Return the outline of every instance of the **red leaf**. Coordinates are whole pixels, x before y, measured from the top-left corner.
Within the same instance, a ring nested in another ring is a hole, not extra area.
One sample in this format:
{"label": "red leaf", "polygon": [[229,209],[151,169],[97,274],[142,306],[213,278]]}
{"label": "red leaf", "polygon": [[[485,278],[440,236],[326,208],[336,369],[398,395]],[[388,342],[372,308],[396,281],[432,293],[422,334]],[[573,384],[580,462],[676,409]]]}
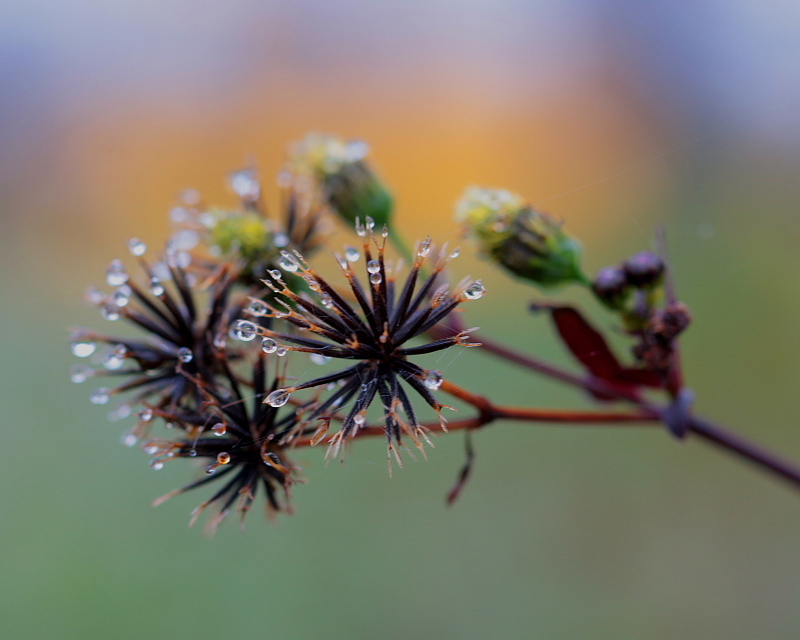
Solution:
{"label": "red leaf", "polygon": [[550,307],[551,316],[562,339],[571,352],[584,366],[590,373],[599,378],[610,381],[617,380],[623,369],[616,357],[611,351],[603,336],[587,322],[584,318],[574,307]]}

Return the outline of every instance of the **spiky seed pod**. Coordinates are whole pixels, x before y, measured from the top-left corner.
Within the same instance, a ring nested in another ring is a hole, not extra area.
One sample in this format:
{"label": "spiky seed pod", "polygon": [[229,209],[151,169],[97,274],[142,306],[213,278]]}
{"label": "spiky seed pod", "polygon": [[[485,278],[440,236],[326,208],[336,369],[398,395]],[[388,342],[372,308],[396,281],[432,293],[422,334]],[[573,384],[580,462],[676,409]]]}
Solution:
{"label": "spiky seed pod", "polygon": [[[293,392],[337,383],[337,387],[310,413],[308,419],[332,418],[335,411],[351,403],[339,430],[329,438],[329,456],[336,456],[344,440],[355,435],[366,423],[366,411],[376,397],[380,399],[384,414],[384,426],[390,454],[400,460],[398,448],[404,433],[421,449],[427,436],[417,417],[406,387],[412,390],[439,415],[443,429],[445,424],[440,411],[445,407],[432,394],[442,383],[442,373],[425,369],[409,360],[412,356],[436,352],[455,345],[478,346],[469,341],[469,330],[417,346],[408,346],[408,342],[422,335],[454,310],[461,302],[480,298],[486,290],[481,282],[466,279],[452,289],[446,284],[438,286],[440,275],[451,256],[443,248],[428,277],[420,279],[420,271],[432,247],[429,237],[419,245],[411,271],[404,283],[399,283],[387,267],[384,254],[386,233],[377,241],[372,234],[373,222],[369,219],[366,227],[357,227],[363,239],[363,256],[366,263],[367,281],[364,285],[345,258],[336,256],[356,303],[352,304],[328,282],[307,265],[300,253],[283,255],[321,300],[321,305],[292,291],[279,276],[266,282],[283,300],[283,305],[270,301],[263,315],[286,320],[300,329],[300,335],[258,328],[265,340],[282,342],[287,349],[356,362],[344,370],[272,392],[265,401],[275,407],[285,404]],[[292,432],[285,440],[289,442],[297,433]],[[371,244],[378,249],[373,255]]]}
{"label": "spiky seed pod", "polygon": [[[156,500],[157,505],[178,494],[213,483],[222,486],[192,512],[191,525],[211,505],[219,506],[217,513],[208,523],[212,531],[224,520],[238,499],[238,508],[243,520],[256,498],[259,488],[264,491],[267,512],[289,511],[290,486],[294,483],[297,470],[287,458],[281,437],[295,428],[306,407],[281,410],[262,401],[283,382],[279,378],[267,376],[266,357],[262,354],[255,360],[250,378],[252,389],[248,388],[245,395],[236,377],[206,380],[201,378],[193,379],[205,398],[202,405],[193,409],[178,408],[153,411],[183,434],[178,438],[153,440],[143,446],[153,457],[150,465],[159,469],[166,461],[181,458],[193,458],[205,463],[205,476]],[[280,492],[285,495],[284,501],[279,498]]]}
{"label": "spiky seed pod", "polygon": [[[221,267],[207,284],[207,296],[200,297],[194,276],[184,268],[187,254],[169,254],[164,262],[152,267],[143,257],[142,243],[131,243],[131,251],[137,256],[147,283],[143,287],[130,278],[121,261],[115,259],[107,273],[107,284],[117,287],[113,294],[106,295],[95,289],[89,296],[90,301],[98,306],[106,319],[127,321],[150,334],[144,339],[130,339],[82,329],[73,332],[72,349],[75,355],[86,357],[92,355],[98,343],[112,347],[98,370],[85,367],[73,369],[73,381],[82,382],[90,377],[106,375],[122,381],[118,384],[98,389],[90,397],[94,404],[106,404],[112,396],[129,392],[133,394],[123,408],[144,400],[157,409],[170,409],[180,406],[198,406],[202,400],[201,394],[191,377],[212,378],[227,371],[228,361],[238,359],[240,352],[235,348],[225,348],[231,320],[241,314],[246,297],[231,303],[230,298],[234,277],[229,266]],[[138,427],[128,438],[131,445],[146,432],[153,413],[146,409]]]}

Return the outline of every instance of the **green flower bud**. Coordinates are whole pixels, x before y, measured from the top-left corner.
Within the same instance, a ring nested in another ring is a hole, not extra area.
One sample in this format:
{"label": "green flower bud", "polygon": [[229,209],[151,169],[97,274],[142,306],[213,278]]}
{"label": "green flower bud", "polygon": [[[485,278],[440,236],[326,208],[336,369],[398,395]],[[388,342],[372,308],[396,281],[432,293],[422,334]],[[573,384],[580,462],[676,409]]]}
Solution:
{"label": "green flower bud", "polygon": [[545,214],[525,204],[521,196],[504,190],[473,187],[467,189],[457,205],[456,212],[457,220],[476,238],[482,252],[516,275],[544,287],[555,287],[572,282],[587,283],[587,279],[580,270],[581,246],[579,242],[565,233],[560,224]]}
{"label": "green flower bud", "polygon": [[290,164],[296,172],[310,177],[318,188],[324,201],[343,219],[354,227],[358,218],[363,221],[370,216],[378,226],[389,225],[393,207],[393,197],[366,161],[369,149],[365,142],[357,141],[346,141],[335,136],[311,133],[292,149]]}

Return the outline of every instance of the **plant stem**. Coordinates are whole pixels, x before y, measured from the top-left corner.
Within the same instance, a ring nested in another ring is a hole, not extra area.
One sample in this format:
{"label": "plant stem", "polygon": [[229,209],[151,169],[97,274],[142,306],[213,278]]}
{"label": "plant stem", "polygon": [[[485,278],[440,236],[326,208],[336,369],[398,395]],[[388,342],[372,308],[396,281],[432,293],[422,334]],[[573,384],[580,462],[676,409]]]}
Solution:
{"label": "plant stem", "polygon": [[756,465],[781,477],[796,486],[800,488],[800,469],[790,462],[779,457],[744,438],[721,427],[705,420],[693,417],[688,425],[690,431],[699,437],[741,457]]}
{"label": "plant stem", "polygon": [[[749,461],[759,467],[779,476],[800,488],[800,468],[738,435],[720,426],[700,418],[689,416],[687,425],[690,432],[697,436]],[[636,396],[596,378],[582,378],[549,364],[519,353],[472,333],[474,339],[482,344],[482,348],[494,355],[549,377],[586,390],[599,393],[635,403],[650,415],[660,415],[662,410]]]}

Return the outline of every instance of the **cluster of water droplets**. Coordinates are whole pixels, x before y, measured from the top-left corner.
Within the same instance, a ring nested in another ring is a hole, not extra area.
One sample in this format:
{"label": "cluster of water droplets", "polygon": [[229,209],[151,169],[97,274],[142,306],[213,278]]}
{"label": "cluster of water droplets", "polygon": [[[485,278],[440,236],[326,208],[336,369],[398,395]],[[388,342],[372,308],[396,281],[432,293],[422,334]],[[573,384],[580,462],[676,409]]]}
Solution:
{"label": "cluster of water droplets", "polygon": [[370,282],[375,285],[382,283],[382,277],[380,273],[380,264],[378,260],[370,260],[367,265],[367,271],[369,275]]}

